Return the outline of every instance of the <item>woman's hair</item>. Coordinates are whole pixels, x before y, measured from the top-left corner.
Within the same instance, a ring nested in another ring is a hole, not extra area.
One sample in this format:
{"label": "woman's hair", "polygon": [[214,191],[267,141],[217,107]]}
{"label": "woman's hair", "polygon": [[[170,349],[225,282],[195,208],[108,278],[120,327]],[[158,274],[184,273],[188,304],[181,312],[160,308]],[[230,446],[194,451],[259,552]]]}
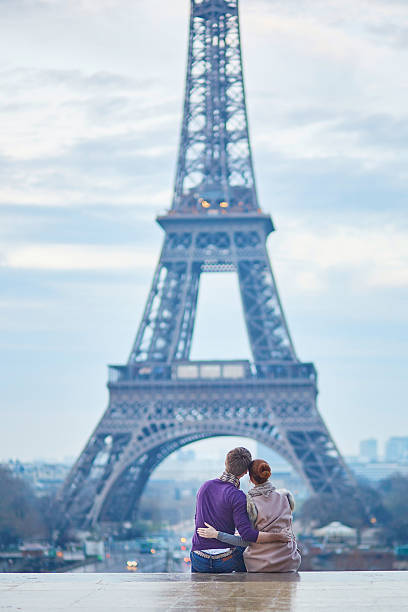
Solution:
{"label": "woman's hair", "polygon": [[249,475],[252,480],[258,484],[262,484],[266,482],[269,478],[271,474],[271,469],[269,465],[266,461],[260,459],[256,459],[251,462],[249,466]]}

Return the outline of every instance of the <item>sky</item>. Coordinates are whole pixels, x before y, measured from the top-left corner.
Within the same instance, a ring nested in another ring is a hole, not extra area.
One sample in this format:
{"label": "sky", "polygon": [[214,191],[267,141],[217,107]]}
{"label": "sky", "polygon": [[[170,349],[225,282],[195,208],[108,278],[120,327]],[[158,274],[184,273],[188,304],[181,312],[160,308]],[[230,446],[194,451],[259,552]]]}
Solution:
{"label": "sky", "polygon": [[[77,456],[107,406],[107,363],[125,363],[135,336],[164,235],[153,219],[170,206],[180,128],[187,45],[189,6],[188,0],[4,0],[0,4],[0,364],[0,459],[59,459]],[[248,111],[260,205],[272,216],[277,230],[269,239],[268,250],[299,359],[315,362],[319,376],[319,409],[343,454],[356,454],[360,438],[376,437],[382,446],[390,435],[408,435],[407,397],[408,249],[407,191],[408,180],[408,6],[405,0],[241,0],[241,24]],[[235,278],[206,274],[201,287],[193,349],[194,358],[245,358],[249,356]],[[210,441],[199,452],[212,452]]]}

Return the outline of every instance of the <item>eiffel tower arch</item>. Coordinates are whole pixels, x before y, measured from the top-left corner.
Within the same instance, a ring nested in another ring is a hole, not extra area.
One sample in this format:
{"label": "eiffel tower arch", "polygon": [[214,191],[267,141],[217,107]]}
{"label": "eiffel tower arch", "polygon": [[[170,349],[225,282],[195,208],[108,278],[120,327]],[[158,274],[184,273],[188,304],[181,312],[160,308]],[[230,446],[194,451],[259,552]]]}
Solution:
{"label": "eiffel tower arch", "polygon": [[[280,301],[266,248],[266,240],[274,228],[270,216],[262,211],[258,203],[248,128],[241,54],[238,0],[191,0],[190,30],[184,110],[173,200],[170,211],[157,219],[165,234],[163,246],[139,329],[127,363],[109,367],[109,405],[66,480],[59,497],[72,521],[81,526],[127,521],[135,518],[143,489],[152,471],[172,452],[193,441],[221,435],[245,436],[263,443],[282,455],[304,479],[311,491],[335,494],[352,484],[351,478],[317,408],[317,376],[313,364],[301,362],[296,355]],[[247,331],[253,359],[232,361],[191,361],[190,354],[201,273],[218,273],[232,270],[238,277]]]}

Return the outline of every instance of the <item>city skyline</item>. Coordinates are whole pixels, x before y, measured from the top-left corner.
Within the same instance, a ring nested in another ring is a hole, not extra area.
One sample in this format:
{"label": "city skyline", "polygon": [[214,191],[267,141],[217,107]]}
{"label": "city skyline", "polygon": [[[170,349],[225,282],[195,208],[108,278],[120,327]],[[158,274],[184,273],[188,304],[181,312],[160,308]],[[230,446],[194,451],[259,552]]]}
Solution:
{"label": "city skyline", "polygon": [[[1,348],[4,377],[2,455],[26,459],[43,453],[77,456],[106,406],[106,364],[126,360],[137,326],[162,238],[153,216],[170,205],[181,109],[188,2],[177,0],[158,29],[152,28],[156,3],[73,2],[70,8],[55,2],[3,3],[0,13],[8,22],[0,77],[3,84],[2,116],[6,119],[2,154],[4,181],[0,203],[3,337]],[[368,11],[363,15],[354,8],[345,19],[344,2],[328,10],[322,4],[241,2],[243,45],[252,140],[261,207],[271,213],[278,230],[269,241],[272,262],[300,359],[315,362],[319,375],[319,409],[342,453],[354,454],[360,438],[379,437],[382,446],[390,436],[408,431],[405,403],[407,260],[405,145],[407,86],[396,76],[408,50],[396,27],[406,16],[397,3],[361,2]],[[235,321],[221,311],[224,298],[237,295],[236,282],[211,278],[199,306],[193,357],[248,358],[248,340],[237,332],[242,315],[238,306]],[[30,37],[46,26],[55,33],[46,50],[35,45]],[[59,17],[73,21],[70,33],[59,31]],[[271,59],[269,67],[260,66],[261,52]],[[207,335],[209,321],[215,322],[213,338]]]}
{"label": "city skyline", "polygon": [[[217,461],[222,461],[228,450],[236,446],[243,444],[250,450],[253,457],[258,457],[265,458],[266,454],[258,451],[259,443],[254,439],[231,436],[219,436],[213,441],[217,442],[215,446],[208,446],[208,439],[206,439],[194,442],[182,447],[181,451],[176,451],[165,460],[167,463],[179,453],[185,452],[189,453],[193,452],[195,462],[196,458]],[[395,458],[387,456],[387,450],[392,442],[395,447],[395,440],[406,448],[408,448],[408,436],[389,436],[382,445],[378,445],[378,440],[375,438],[367,439],[359,439],[356,450],[353,454],[345,454],[344,458],[349,462],[353,460],[359,460],[363,459],[371,461],[384,462],[395,462]],[[51,464],[72,465],[77,458],[75,455],[67,455],[61,458],[55,457],[37,455],[24,460],[16,456],[0,457],[0,462],[8,462],[12,461],[24,463],[43,464]],[[369,459],[362,450],[362,443],[374,441],[377,443],[377,459]],[[281,457],[273,449],[268,449],[268,456],[277,456],[277,463],[287,463],[285,459]]]}
{"label": "city skyline", "polygon": [[[253,458],[264,459],[270,464],[272,472],[271,478],[275,486],[291,488],[303,499],[307,497],[308,489],[300,474],[288,463],[274,451],[253,440],[229,437],[220,437],[217,442],[217,448],[210,453],[205,441],[193,443],[173,453],[164,460],[152,474],[150,481],[172,483],[183,486],[188,482],[195,482],[197,487],[205,480],[216,478],[222,471],[226,454],[234,446],[244,444],[250,451]],[[388,440],[383,454],[378,454],[378,448],[375,444],[376,456],[368,457],[373,448],[376,439],[360,440],[360,452],[358,456],[346,456],[345,460],[358,479],[372,485],[392,476],[408,476],[408,437],[395,436]],[[37,495],[41,496],[59,490],[68,474],[76,458],[68,456],[62,463],[38,459],[31,462],[7,461],[6,464],[13,473],[23,478],[33,486]],[[245,476],[242,481],[242,490],[247,491],[250,486],[249,477]]]}

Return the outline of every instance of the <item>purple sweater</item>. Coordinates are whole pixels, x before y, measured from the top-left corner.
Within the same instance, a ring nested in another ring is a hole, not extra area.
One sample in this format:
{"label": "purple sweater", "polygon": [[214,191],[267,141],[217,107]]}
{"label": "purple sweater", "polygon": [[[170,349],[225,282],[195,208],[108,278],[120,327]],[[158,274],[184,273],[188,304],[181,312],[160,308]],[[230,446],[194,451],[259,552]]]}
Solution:
{"label": "purple sweater", "polygon": [[205,521],[220,531],[233,534],[236,528],[243,539],[252,542],[256,542],[259,532],[253,528],[248,516],[246,508],[246,495],[231,483],[222,481],[218,478],[206,482],[202,485],[197,494],[195,521],[195,531],[192,540],[192,550],[220,549],[226,548],[226,544],[216,539],[201,538],[197,532],[197,528],[205,527]]}

